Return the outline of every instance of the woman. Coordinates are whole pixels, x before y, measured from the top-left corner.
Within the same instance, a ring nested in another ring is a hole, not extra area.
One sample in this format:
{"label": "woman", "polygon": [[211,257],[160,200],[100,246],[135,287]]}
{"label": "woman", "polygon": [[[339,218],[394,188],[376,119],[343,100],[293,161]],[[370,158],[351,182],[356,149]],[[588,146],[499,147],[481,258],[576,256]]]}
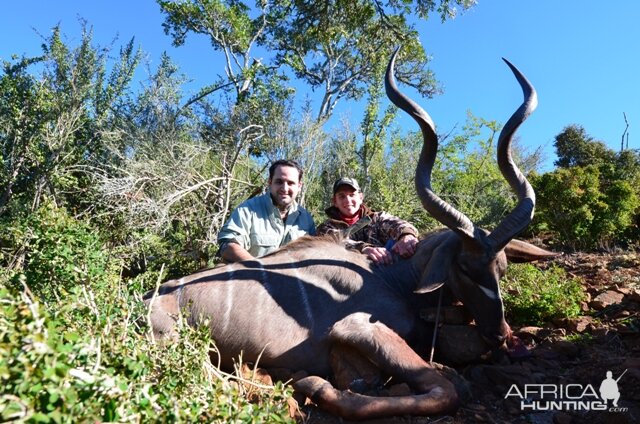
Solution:
{"label": "woman", "polygon": [[418,232],[416,228],[406,221],[385,212],[376,212],[372,210],[363,203],[363,194],[356,179],[343,177],[336,181],[333,187],[332,206],[324,210],[329,218],[317,228],[317,234],[342,233],[345,237],[346,248],[357,250],[366,255],[376,263],[387,264],[391,263],[393,259],[392,252],[404,257],[409,257],[414,254],[418,240]]}

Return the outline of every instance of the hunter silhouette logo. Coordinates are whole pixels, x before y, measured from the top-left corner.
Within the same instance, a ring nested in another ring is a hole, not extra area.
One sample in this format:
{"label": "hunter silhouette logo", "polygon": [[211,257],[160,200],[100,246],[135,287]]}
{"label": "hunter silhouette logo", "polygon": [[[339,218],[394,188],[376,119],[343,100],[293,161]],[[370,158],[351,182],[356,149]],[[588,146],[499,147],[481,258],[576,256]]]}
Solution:
{"label": "hunter silhouette logo", "polygon": [[621,378],[627,371],[627,368],[618,378],[614,380],[612,376],[612,371],[606,371],[606,379],[603,380],[600,386],[599,392],[601,397],[606,404],[609,400],[613,400],[613,406],[617,408],[618,406],[618,401],[620,397],[620,393],[618,387],[618,382]]}
{"label": "hunter silhouette logo", "polygon": [[[599,395],[592,384],[525,384],[522,389],[513,383],[505,396],[505,400],[514,397],[520,401],[520,410],[525,411],[549,411],[554,410],[577,411],[594,411],[627,412],[629,408],[617,406],[620,398],[618,383],[627,370],[625,370],[614,380],[612,371],[606,371],[606,377],[599,386]],[[612,401],[612,407],[609,406],[609,401]]]}

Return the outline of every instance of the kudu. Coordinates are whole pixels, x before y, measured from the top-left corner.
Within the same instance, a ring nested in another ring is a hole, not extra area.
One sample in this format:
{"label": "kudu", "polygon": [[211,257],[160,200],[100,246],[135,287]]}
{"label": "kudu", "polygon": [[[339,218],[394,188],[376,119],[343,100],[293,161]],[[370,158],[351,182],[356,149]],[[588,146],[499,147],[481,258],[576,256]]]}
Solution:
{"label": "kudu", "polygon": [[[502,344],[511,331],[505,321],[498,283],[505,271],[508,258],[522,262],[551,257],[553,253],[512,238],[531,221],[535,202],[534,191],[511,159],[510,144],[514,132],[536,106],[536,95],[532,86],[519,71],[508,62],[524,91],[525,101],[509,120],[500,134],[498,146],[498,162],[503,175],[517,194],[518,203],[514,210],[490,233],[475,226],[468,218],[441,199],[431,189],[430,180],[437,149],[437,139],[433,123],[425,111],[397,90],[393,73],[397,50],[389,63],[386,74],[386,90],[391,101],[412,116],[420,126],[425,141],[414,178],[417,192],[426,210],[449,229],[429,235],[420,241],[414,256],[387,266],[376,266],[359,253],[347,250],[333,239],[304,237],[267,256],[207,270],[165,283],[145,297],[154,334],[158,337],[176,337],[176,321],[182,313],[190,325],[196,326],[208,323],[223,367],[230,368],[239,354],[245,362],[259,362],[259,366],[306,371],[309,376],[294,382],[294,388],[331,413],[349,419],[357,419],[408,414],[429,415],[455,411],[459,398],[452,383],[409,347],[425,323],[418,317],[417,310],[430,292],[445,284],[470,311],[485,339],[495,345]],[[409,385],[417,395],[393,397],[364,396],[332,385],[327,380],[346,352],[376,366],[383,373]]]}

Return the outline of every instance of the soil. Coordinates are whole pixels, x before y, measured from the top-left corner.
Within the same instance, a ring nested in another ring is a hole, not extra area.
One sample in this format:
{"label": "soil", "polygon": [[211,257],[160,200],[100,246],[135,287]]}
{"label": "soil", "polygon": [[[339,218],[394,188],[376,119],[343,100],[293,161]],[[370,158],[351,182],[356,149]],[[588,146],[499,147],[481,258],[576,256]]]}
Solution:
{"label": "soil", "polygon": [[[587,298],[582,307],[583,315],[577,318],[558,320],[543,327],[511,327],[526,347],[525,354],[517,358],[502,356],[497,363],[478,363],[455,368],[466,388],[463,402],[455,415],[434,417],[398,417],[358,422],[369,424],[481,423],[499,423],[567,424],[580,423],[598,424],[621,423],[640,423],[640,252],[623,252],[566,254],[541,266],[554,263],[562,267],[571,275],[581,279]],[[589,384],[598,393],[601,382],[605,379],[607,371],[612,371],[614,380],[624,373],[618,382],[620,397],[617,411],[556,410],[540,411],[522,410],[520,400],[516,393],[504,399],[514,385],[522,392],[526,385],[549,384],[548,388],[571,385],[571,390],[584,390]],[[333,424],[350,422],[331,416],[311,405],[301,407],[302,416],[298,416],[298,422],[308,424]]]}

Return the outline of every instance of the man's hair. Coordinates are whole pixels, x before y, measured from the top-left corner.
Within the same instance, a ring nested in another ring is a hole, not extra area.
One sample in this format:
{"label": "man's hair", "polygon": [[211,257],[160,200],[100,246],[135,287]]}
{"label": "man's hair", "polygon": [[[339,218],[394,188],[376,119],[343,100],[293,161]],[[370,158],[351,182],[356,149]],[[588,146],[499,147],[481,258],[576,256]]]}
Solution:
{"label": "man's hair", "polygon": [[303,170],[299,164],[294,160],[290,160],[283,159],[273,162],[269,169],[269,180],[272,179],[276,169],[280,166],[287,166],[292,167],[297,169],[299,174],[299,182],[301,182],[303,177]]}

